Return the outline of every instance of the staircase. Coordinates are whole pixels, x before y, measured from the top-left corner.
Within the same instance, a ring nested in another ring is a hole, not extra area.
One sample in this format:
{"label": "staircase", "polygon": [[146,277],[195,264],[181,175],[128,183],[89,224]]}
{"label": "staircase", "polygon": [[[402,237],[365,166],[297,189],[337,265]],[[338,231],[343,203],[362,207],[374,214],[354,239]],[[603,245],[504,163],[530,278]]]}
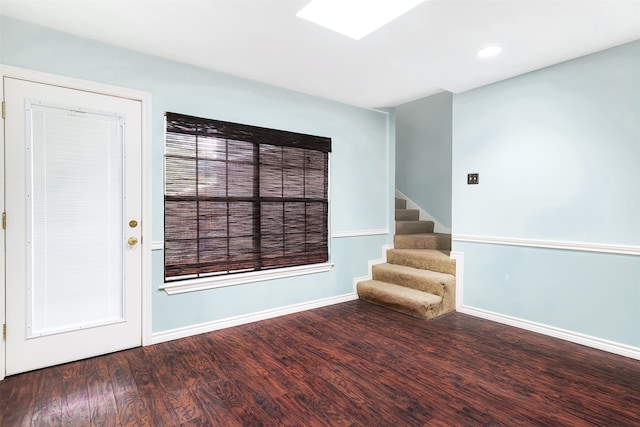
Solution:
{"label": "staircase", "polygon": [[387,263],[374,265],[372,269],[372,280],[362,281],[357,284],[357,291],[360,299],[416,317],[424,319],[431,319],[455,310],[455,261],[450,259],[451,237],[447,234],[434,233],[434,223],[430,221],[420,221],[418,209],[406,209],[406,200],[396,198],[396,232],[394,238],[394,249],[387,250]]}

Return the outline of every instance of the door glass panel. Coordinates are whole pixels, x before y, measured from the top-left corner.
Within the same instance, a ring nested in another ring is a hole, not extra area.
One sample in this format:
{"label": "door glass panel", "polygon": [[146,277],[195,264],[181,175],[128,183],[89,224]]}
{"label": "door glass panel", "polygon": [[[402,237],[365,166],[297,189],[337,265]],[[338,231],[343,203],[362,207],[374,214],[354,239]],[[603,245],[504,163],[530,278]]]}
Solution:
{"label": "door glass panel", "polygon": [[31,134],[28,139],[27,234],[28,287],[27,292],[27,337],[35,337],[124,321],[124,256],[123,125],[124,119],[120,116],[49,106],[39,102],[31,102],[27,109],[27,127]]}

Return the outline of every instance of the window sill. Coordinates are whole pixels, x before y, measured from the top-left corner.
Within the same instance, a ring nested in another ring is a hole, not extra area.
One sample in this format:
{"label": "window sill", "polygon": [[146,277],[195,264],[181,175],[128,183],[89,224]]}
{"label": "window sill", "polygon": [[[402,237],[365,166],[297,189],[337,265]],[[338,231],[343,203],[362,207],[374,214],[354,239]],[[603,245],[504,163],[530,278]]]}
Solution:
{"label": "window sill", "polygon": [[167,283],[159,288],[170,295],[217,288],[246,284],[254,282],[279,279],[284,278],[302,275],[326,272],[333,267],[333,263],[323,263],[320,264],[283,268],[271,270],[245,273],[231,275],[188,280],[172,283]]}

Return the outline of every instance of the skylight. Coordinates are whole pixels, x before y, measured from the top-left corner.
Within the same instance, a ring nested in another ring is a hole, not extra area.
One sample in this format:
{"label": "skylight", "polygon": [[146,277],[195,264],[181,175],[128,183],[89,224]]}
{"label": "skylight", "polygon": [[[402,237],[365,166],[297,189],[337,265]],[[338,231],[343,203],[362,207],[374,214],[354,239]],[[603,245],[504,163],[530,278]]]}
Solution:
{"label": "skylight", "polygon": [[373,32],[397,18],[426,0],[313,0],[299,12],[297,16],[354,39],[358,40]]}
{"label": "skylight", "polygon": [[484,58],[488,58],[493,57],[499,55],[502,51],[502,47],[498,45],[490,45],[492,46],[487,46],[481,49],[477,52],[477,56]]}

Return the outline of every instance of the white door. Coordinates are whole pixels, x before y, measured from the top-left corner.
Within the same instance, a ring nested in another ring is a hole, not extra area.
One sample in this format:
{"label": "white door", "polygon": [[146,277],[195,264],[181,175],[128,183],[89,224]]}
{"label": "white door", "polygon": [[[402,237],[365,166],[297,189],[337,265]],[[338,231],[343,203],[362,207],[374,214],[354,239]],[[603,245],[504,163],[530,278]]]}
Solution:
{"label": "white door", "polygon": [[141,210],[141,105],[140,101],[4,77],[6,111],[5,128],[6,292],[6,374],[13,374],[141,345]]}

